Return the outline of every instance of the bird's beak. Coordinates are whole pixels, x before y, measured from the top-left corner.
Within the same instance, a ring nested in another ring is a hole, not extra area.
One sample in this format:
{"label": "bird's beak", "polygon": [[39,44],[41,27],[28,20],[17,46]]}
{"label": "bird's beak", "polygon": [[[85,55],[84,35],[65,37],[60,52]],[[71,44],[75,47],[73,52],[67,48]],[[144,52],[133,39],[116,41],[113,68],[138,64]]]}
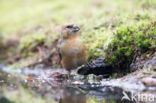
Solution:
{"label": "bird's beak", "polygon": [[77,26],[74,26],[73,28],[74,30],[72,31],[76,32],[80,30],[81,29]]}

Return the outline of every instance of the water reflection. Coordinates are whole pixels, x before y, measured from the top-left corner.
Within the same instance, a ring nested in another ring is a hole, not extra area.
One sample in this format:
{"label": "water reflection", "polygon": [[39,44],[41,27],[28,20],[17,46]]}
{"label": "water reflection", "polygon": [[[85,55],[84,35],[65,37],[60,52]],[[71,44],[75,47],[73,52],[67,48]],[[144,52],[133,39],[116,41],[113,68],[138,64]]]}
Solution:
{"label": "water reflection", "polygon": [[[40,72],[40,74],[35,75],[34,73],[32,76],[32,71],[31,69],[31,73],[26,76],[25,80],[21,80],[23,79],[19,78],[19,74],[14,75],[10,76],[10,73],[0,72],[0,82],[1,80],[0,85],[8,89],[9,93],[16,91],[21,92],[21,87],[25,89],[25,91],[29,91],[31,95],[35,98],[39,96],[41,98],[43,98],[48,101],[49,99],[52,100],[53,100],[57,103],[131,103],[133,102],[125,101],[121,101],[121,97],[123,96],[122,92],[123,90],[119,88],[115,87],[101,86],[98,84],[90,84],[84,83],[86,84],[77,85],[73,84],[73,81],[75,80],[69,80],[66,75],[67,74],[61,74],[55,71],[51,72],[51,70],[47,70],[47,72]],[[17,98],[18,96],[20,94],[22,97],[23,96],[27,95],[26,92],[22,92],[23,94],[20,93],[18,94],[17,92]],[[33,95],[31,94],[32,90],[35,94]],[[6,96],[4,94],[0,94],[4,97]],[[8,101],[10,100],[7,97]],[[3,102],[1,101],[0,101],[0,103]],[[3,100],[4,99],[0,99],[1,100]]]}
{"label": "water reflection", "polygon": [[59,97],[57,99],[58,103],[87,103],[87,100],[85,94],[81,92],[80,91],[75,89],[76,88],[67,87],[65,87],[57,90],[59,94],[58,93]]}

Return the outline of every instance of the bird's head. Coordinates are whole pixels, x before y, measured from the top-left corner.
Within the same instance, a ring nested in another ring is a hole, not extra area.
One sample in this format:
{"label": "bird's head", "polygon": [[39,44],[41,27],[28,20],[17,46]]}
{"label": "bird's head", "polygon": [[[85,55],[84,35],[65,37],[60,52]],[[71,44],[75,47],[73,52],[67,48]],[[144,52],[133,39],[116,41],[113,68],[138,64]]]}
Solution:
{"label": "bird's head", "polygon": [[77,37],[78,33],[79,35],[80,28],[78,26],[71,24],[73,25],[68,25],[64,27],[63,28],[61,34],[61,36],[65,39],[72,38],[73,37]]}

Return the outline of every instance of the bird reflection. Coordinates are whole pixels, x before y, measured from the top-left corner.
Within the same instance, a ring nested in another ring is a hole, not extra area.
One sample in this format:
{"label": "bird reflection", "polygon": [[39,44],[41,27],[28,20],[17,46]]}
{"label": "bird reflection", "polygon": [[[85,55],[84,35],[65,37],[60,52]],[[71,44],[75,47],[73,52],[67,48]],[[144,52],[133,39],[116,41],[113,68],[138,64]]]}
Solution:
{"label": "bird reflection", "polygon": [[60,90],[59,88],[59,92],[58,96],[59,94],[58,103],[88,103],[86,102],[86,98],[85,94],[76,89],[72,87],[65,87]]}

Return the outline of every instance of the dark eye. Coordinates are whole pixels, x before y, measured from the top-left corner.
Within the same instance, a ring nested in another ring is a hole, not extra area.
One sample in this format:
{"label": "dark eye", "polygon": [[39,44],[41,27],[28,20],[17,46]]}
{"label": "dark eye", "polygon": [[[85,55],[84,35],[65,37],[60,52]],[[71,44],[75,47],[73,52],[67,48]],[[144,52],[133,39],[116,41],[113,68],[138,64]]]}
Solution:
{"label": "dark eye", "polygon": [[69,29],[73,28],[73,25],[69,25],[67,26],[65,27]]}

